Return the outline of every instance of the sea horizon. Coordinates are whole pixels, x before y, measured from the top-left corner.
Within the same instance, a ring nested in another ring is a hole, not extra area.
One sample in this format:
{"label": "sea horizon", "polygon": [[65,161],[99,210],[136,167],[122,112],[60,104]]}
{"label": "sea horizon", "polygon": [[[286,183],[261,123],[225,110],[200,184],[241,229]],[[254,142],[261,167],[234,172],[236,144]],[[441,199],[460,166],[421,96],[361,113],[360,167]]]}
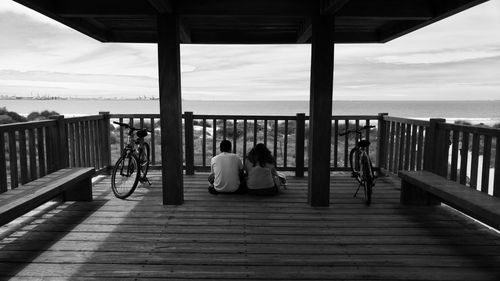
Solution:
{"label": "sea horizon", "polygon": [[[467,121],[476,124],[483,123],[489,125],[500,123],[500,100],[410,100],[333,100],[332,115],[376,115],[380,113],[387,113],[391,116],[420,119],[435,118],[446,118],[451,122],[457,120]],[[156,114],[160,113],[159,100],[155,99],[93,99],[79,98],[77,99],[0,99],[0,106],[25,116],[34,111],[50,110],[69,117],[73,116],[94,115],[102,111],[108,111],[113,114]],[[223,101],[195,100],[183,99],[182,104],[182,112],[190,111],[195,114],[220,115],[292,115],[299,113],[309,114],[309,100],[289,100],[285,101],[269,100],[253,100],[249,101],[239,100]]]}

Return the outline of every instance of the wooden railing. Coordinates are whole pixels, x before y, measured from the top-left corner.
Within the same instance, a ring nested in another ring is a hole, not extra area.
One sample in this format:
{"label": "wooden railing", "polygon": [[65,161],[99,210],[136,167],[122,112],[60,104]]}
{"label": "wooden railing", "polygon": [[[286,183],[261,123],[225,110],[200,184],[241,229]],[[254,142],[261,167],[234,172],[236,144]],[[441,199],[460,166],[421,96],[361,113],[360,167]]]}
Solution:
{"label": "wooden railing", "polygon": [[105,114],[95,116],[76,118],[65,118],[61,116],[52,116],[50,120],[0,125],[0,193],[41,177],[62,168],[87,166],[95,167],[97,171],[104,170],[110,166],[109,156],[109,117]]}
{"label": "wooden railing", "polygon": [[[474,126],[447,124],[444,119],[432,119],[428,121],[391,117],[386,114],[360,116],[332,116],[332,141],[330,170],[335,171],[347,171],[349,151],[356,143],[354,136],[339,136],[339,132],[367,125],[376,125],[374,129],[365,131],[364,135],[372,144],[370,149],[373,163],[383,172],[396,174],[401,170],[427,170],[496,196],[500,196],[500,130]],[[51,120],[0,125],[0,159],[0,192],[13,188],[64,167],[94,166],[98,172],[109,169],[119,156],[127,134],[123,129],[113,125],[112,121],[126,122],[138,127],[146,127],[153,130],[150,136],[151,160],[153,167],[161,163],[161,135],[159,114],[140,114],[128,115],[103,113],[94,116],[67,118],[55,115]],[[295,176],[303,176],[308,164],[307,150],[309,121],[305,113],[288,116],[196,115],[187,111],[183,116],[184,163],[187,174],[209,170],[211,158],[218,153],[218,145],[224,138],[233,142],[233,151],[244,159],[251,148],[259,142],[265,143],[276,158],[279,170],[295,172]]]}
{"label": "wooden railing", "polygon": [[[220,140],[226,139],[231,140],[234,152],[241,156],[244,161],[249,150],[258,143],[264,143],[271,151],[277,162],[277,169],[284,171],[294,171],[297,176],[302,176],[307,169],[307,155],[308,117],[302,113],[291,116],[267,116],[219,115],[195,115],[191,112],[185,112],[183,116],[184,162],[187,175],[196,171],[208,171],[210,167],[210,159],[218,153]],[[332,152],[331,171],[338,171],[348,170],[348,163],[347,159],[349,150],[356,144],[353,136],[340,138],[337,134],[348,128],[358,128],[366,124],[378,125],[379,116],[373,115],[365,116],[332,116]],[[125,122],[139,127],[154,128],[150,137],[152,160],[153,165],[161,163],[159,118],[159,114],[136,114],[130,115],[110,114],[111,121]],[[126,139],[126,131],[121,128],[117,127],[111,130],[112,157],[113,161],[117,159]],[[376,130],[372,130],[369,136],[375,151],[377,146]]]}

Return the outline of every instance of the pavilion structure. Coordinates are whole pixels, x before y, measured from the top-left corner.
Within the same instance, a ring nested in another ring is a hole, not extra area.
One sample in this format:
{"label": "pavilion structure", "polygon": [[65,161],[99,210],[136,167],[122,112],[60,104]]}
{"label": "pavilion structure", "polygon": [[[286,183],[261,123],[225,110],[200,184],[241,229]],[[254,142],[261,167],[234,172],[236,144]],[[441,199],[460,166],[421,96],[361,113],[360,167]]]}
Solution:
{"label": "pavilion structure", "polygon": [[74,1],[60,0],[14,0],[101,42],[158,43],[159,88],[161,123],[162,137],[162,168],[163,204],[182,204],[184,199],[182,144],[180,44],[311,44],[310,113],[308,181],[308,203],[313,206],[329,206],[330,168],[331,116],[333,91],[334,45],[344,43],[385,43],[440,20],[487,1],[483,0],[78,0]]}

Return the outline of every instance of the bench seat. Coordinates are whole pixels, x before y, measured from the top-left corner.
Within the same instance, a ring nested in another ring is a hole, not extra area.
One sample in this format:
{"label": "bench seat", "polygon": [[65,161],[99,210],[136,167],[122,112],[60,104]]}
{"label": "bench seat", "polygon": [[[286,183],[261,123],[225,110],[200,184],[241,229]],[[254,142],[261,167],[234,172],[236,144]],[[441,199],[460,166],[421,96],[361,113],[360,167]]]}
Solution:
{"label": "bench seat", "polygon": [[409,172],[403,171],[398,173],[401,180],[401,203],[407,205],[437,205],[442,202],[476,219],[497,229],[500,229],[500,198],[495,197],[429,172],[425,171],[413,171]]}
{"label": "bench seat", "polygon": [[69,201],[92,201],[92,186],[91,179],[95,172],[95,168],[72,168],[68,169],[62,169],[26,184],[0,194],[0,225],[3,225],[19,217],[58,196],[62,195],[62,200]]}

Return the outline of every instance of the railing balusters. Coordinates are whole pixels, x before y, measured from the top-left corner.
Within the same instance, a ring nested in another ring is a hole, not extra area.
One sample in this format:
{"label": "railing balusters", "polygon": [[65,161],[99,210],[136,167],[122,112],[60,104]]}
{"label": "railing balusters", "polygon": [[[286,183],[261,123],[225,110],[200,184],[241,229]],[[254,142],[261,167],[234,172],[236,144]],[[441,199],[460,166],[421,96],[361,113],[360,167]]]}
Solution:
{"label": "railing balusters", "polygon": [[[121,126],[119,126],[120,136],[120,154],[123,154],[124,142],[124,128]],[[123,123],[123,118],[119,118],[119,123]]]}
{"label": "railing balusters", "polygon": [[298,113],[296,116],[296,127],[295,134],[296,138],[295,157],[295,165],[296,163],[295,176],[298,177],[304,177],[304,161],[305,139],[305,113]]}
{"label": "railing balusters", "polygon": [[266,119],[264,119],[264,123],[263,130],[264,138],[263,142],[265,146],[266,145],[267,148],[267,136],[268,120]]}
{"label": "railing balusters", "polygon": [[25,183],[29,182],[28,169],[27,153],[26,140],[26,133],[24,129],[18,131],[19,137],[18,143],[19,149],[19,161],[21,173],[21,184],[25,184]]}
{"label": "railing balusters", "polygon": [[255,119],[254,120],[254,125],[253,129],[254,133],[253,138],[253,146],[255,147],[257,143],[257,138],[258,130],[257,125],[258,127],[257,121],[259,120]]}
{"label": "railing balusters", "polygon": [[18,187],[18,170],[17,159],[16,136],[15,131],[12,131],[8,133],[9,139],[9,146],[10,170],[10,174],[11,188],[13,189],[17,187]]}
{"label": "railing balusters", "polygon": [[409,170],[410,168],[410,162],[411,144],[411,136],[412,128],[411,124],[407,124],[406,127],[406,132],[405,147],[404,164],[404,168],[405,170]]}
{"label": "railing balusters", "polygon": [[478,170],[479,151],[479,147],[480,135],[476,133],[473,134],[472,150],[471,165],[472,170],[471,168],[470,186],[475,189],[477,188]]}
{"label": "railing balusters", "polygon": [[29,153],[30,171],[30,175],[29,180],[31,181],[36,179],[37,177],[37,173],[36,152],[35,131],[35,129],[29,129],[28,132]]}
{"label": "railing balusters", "polygon": [[[346,134],[344,137],[344,167],[348,167],[349,165],[349,158],[348,160],[349,154],[349,134]],[[345,123],[345,130],[346,132],[349,128],[349,120],[346,119],[344,123]]]}
{"label": "railing balusters", "polygon": [[247,129],[248,123],[247,125],[247,121],[246,117],[243,121],[243,153],[242,157],[243,159],[243,163],[245,163],[247,152]]}
{"label": "railing balusters", "polygon": [[277,162],[278,156],[277,152],[278,134],[278,121],[276,118],[274,121],[274,140],[273,145],[274,151],[273,149],[274,155],[274,156]]}
{"label": "railing balusters", "polygon": [[155,123],[154,118],[150,118],[151,126],[150,125],[151,135],[150,139],[151,143],[150,149],[151,155],[151,161],[152,165],[155,165],[156,163],[156,150],[155,131]]}
{"label": "railing balusters", "polygon": [[452,151],[450,173],[450,179],[456,182],[457,178],[458,156],[459,147],[459,132],[457,131],[453,131],[452,142]]}
{"label": "railing balusters", "polygon": [[46,175],[46,158],[44,140],[44,130],[46,131],[47,128],[39,127],[41,128],[37,128],[37,141],[38,159],[39,173],[39,177],[42,177]]}
{"label": "railing balusters", "polygon": [[237,141],[238,137],[237,124],[237,119],[234,119],[233,122],[233,152],[236,153],[237,153]]}
{"label": "railing balusters", "polygon": [[338,138],[339,130],[338,125],[339,123],[337,119],[335,119],[334,122],[334,130],[333,128],[334,136],[334,142],[333,157],[334,161],[333,164],[334,168],[337,168],[338,166]]}
{"label": "railing balusters", "polygon": [[207,146],[206,137],[207,131],[206,129],[207,123],[205,118],[203,118],[202,121],[202,158],[202,162],[203,166],[206,166],[206,144]]}
{"label": "railing balusters", "polygon": [[396,126],[395,141],[395,145],[394,162],[393,173],[397,173],[400,167],[399,157],[401,148],[400,146],[401,138],[401,128],[402,124],[401,123],[397,123]]}
{"label": "railing balusters", "polygon": [[469,141],[469,133],[465,132],[462,132],[462,145],[460,151],[461,156],[460,167],[460,171],[459,182],[462,184],[466,185],[467,183],[466,179],[467,177],[467,167],[468,161]]}
{"label": "railing balusters", "polygon": [[223,119],[223,140],[226,140],[227,132],[227,128],[226,130],[227,124],[226,119]]}
{"label": "railing balusters", "polygon": [[414,125],[410,126],[412,127],[411,138],[411,142],[410,161],[410,165],[409,169],[412,171],[416,170],[416,153],[418,144],[417,143],[418,130],[418,126],[414,124]]}
{"label": "railing balusters", "polygon": [[424,137],[426,129],[426,127],[424,126],[419,126],[418,138],[417,155],[417,170],[422,170],[423,168],[423,156],[425,148]]}
{"label": "railing balusters", "polygon": [[5,141],[4,132],[0,131],[0,193],[2,193],[8,190],[7,181],[7,177],[6,158]]}
{"label": "railing balusters", "polygon": [[212,132],[213,130],[212,147],[213,151],[212,153],[212,157],[214,157],[217,153],[216,154],[217,140],[217,126],[216,119],[213,119]]}
{"label": "railing balusters", "polygon": [[396,127],[396,123],[394,122],[390,122],[390,136],[389,145],[390,143],[389,150],[389,166],[388,170],[392,172],[394,171],[394,160],[395,150],[396,130],[395,132]]}
{"label": "railing balusters", "polygon": [[283,159],[284,165],[283,163],[284,168],[286,168],[288,167],[287,163],[288,147],[288,119],[286,119],[284,125],[284,136],[283,153]]}
{"label": "railing balusters", "polygon": [[498,133],[495,139],[496,139],[496,144],[495,163],[494,182],[493,192],[493,196],[498,197],[500,197],[500,136]]}
{"label": "railing balusters", "polygon": [[491,158],[491,145],[492,141],[491,136],[485,134],[484,139],[484,143],[482,170],[481,187],[481,191],[485,193],[488,193],[489,189],[489,177]]}

